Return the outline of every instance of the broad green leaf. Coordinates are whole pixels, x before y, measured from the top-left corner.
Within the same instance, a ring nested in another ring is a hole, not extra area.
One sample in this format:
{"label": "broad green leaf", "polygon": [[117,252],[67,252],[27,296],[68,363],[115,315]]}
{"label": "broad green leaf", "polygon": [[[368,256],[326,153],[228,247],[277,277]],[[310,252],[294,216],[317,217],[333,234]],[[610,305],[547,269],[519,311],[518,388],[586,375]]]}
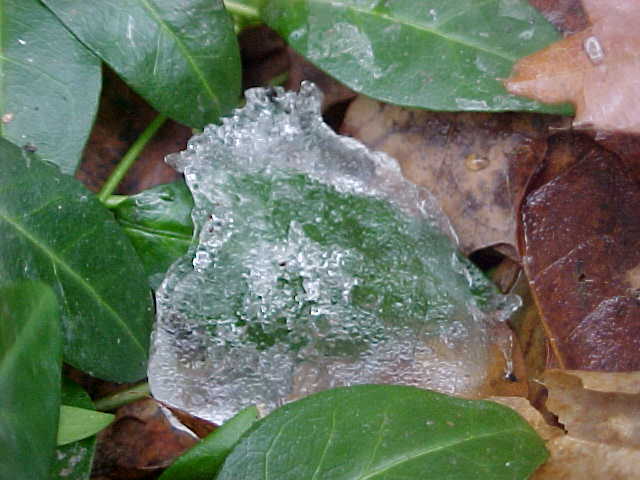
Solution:
{"label": "broad green leaf", "polygon": [[169,184],[162,185],[146,190],[136,195],[128,197],[112,208],[116,218],[128,236],[141,259],[150,282],[152,288],[157,288],[162,280],[167,269],[176,259],[185,254],[191,242],[193,231],[191,216],[191,210],[193,206],[193,199],[183,180]]}
{"label": "broad green leaf", "polygon": [[1,0],[0,5],[0,115],[0,134],[18,145],[36,148],[41,156],[59,165],[64,173],[72,174],[80,161],[82,150],[89,134],[97,108],[101,82],[101,69],[100,60],[88,51],[59,21],[54,15],[37,0]]}
{"label": "broad green leaf", "polygon": [[225,459],[241,437],[255,422],[258,416],[258,410],[254,405],[241,411],[177,459],[161,476],[160,480],[210,480],[214,478]]}
{"label": "broad green leaf", "polygon": [[413,0],[267,0],[261,12],[265,22],[281,34],[292,47],[313,63],[356,91],[390,103],[439,110],[503,111],[508,110],[523,110],[553,112],[566,111],[566,107],[550,107],[507,93],[500,80],[508,77],[515,61],[559,39],[559,33],[525,0],[469,0],[465,1],[435,0],[417,2]]}
{"label": "broad green leaf", "polygon": [[236,106],[240,93],[240,66],[239,51],[231,19],[223,7],[222,0],[121,0],[117,1],[93,0],[42,0],[79,39],[123,77],[125,81],[159,111],[179,122],[195,128],[201,128]]}
{"label": "broad green leaf", "polygon": [[379,385],[363,385],[326,391],[284,406],[258,422],[240,441],[225,461],[217,480],[242,479],[258,480],[271,478],[281,480],[317,479],[336,480],[359,479],[427,479],[469,480],[476,479],[508,480],[525,479],[547,458],[544,442],[516,412],[492,402],[465,400],[411,387]]}
{"label": "broad green leaf", "polygon": [[52,290],[42,284],[34,282],[20,282],[0,287],[0,480],[26,479],[33,480],[48,480],[54,452],[60,400],[61,359],[61,336],[58,305]]}
{"label": "broad green leaf", "polygon": [[0,248],[0,282],[25,278],[38,279],[53,287],[61,306],[65,361],[92,375],[115,381],[133,381],[145,376],[152,312],[151,297],[142,266],[129,241],[109,212],[75,179],[61,174],[56,167],[27,154],[5,140],[0,139]]}
{"label": "broad green leaf", "polygon": [[[52,470],[52,478],[58,480],[88,480],[91,474],[92,464],[95,451],[96,437],[93,436],[79,441],[57,447]],[[61,404],[68,405],[86,409],[94,409],[93,404],[88,394],[79,386],[67,378],[63,378],[62,385],[62,389]]]}
{"label": "broad green leaf", "polygon": [[57,439],[57,446],[64,445],[84,439],[92,436],[108,426],[116,418],[113,414],[98,412],[94,410],[65,405],[61,405],[60,410],[59,425]]}

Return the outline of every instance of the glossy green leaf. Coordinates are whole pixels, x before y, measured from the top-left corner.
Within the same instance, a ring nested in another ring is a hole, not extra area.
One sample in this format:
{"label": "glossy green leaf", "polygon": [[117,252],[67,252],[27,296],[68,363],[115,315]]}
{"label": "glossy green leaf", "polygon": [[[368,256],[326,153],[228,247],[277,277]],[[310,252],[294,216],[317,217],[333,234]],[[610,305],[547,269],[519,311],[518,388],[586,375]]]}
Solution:
{"label": "glossy green leaf", "polygon": [[58,304],[51,289],[42,284],[34,282],[21,282],[0,287],[0,479],[5,480],[15,479],[48,480],[54,452],[60,400],[61,338]]}
{"label": "glossy green leaf", "polygon": [[[95,451],[96,437],[94,436],[78,441],[57,447],[52,470],[52,478],[58,480],[88,480],[91,474],[92,464]],[[63,378],[62,385],[62,393],[61,400],[62,404],[87,409],[94,409],[93,404],[88,394],[78,385],[66,378]]]}
{"label": "glossy green leaf", "polygon": [[145,376],[152,314],[151,298],[143,268],[129,241],[110,213],[77,180],[61,174],[56,167],[27,154],[5,140],[0,139],[0,248],[0,280],[14,280],[24,278],[38,279],[53,287],[61,305],[65,361],[92,375],[115,381],[133,381]]}
{"label": "glossy green leaf", "polygon": [[161,476],[160,480],[210,480],[214,478],[225,459],[243,434],[257,421],[258,411],[254,405],[241,411],[177,459]]}
{"label": "glossy green leaf", "polygon": [[471,0],[467,1],[435,0],[420,3],[413,0],[267,0],[262,12],[264,20],[284,37],[292,47],[313,63],[356,91],[390,103],[440,110],[496,111],[519,110],[554,112],[565,111],[566,107],[551,107],[508,94],[499,79],[507,78],[515,61],[559,39],[559,33],[525,0]]}
{"label": "glossy green leaf", "polygon": [[84,439],[94,435],[112,423],[115,417],[113,414],[98,412],[94,410],[65,405],[61,405],[60,410],[59,425],[57,439],[58,446],[64,445]]}
{"label": "glossy green leaf", "polygon": [[217,480],[260,479],[296,480],[303,479],[347,480],[384,479],[427,479],[470,480],[477,479],[508,480],[525,479],[547,458],[544,442],[518,414],[506,407],[489,401],[466,400],[405,386],[363,385],[325,391],[282,407],[260,421],[245,435],[227,458]]}
{"label": "glossy green leaf", "polygon": [[18,145],[36,148],[43,157],[59,165],[63,172],[72,174],[80,161],[82,150],[92,126],[97,107],[101,83],[101,69],[100,60],[87,50],[59,21],[54,15],[37,0],[3,0],[0,4],[0,93],[0,134]]}
{"label": "glossy green leaf", "polygon": [[128,236],[141,259],[150,282],[152,288],[157,288],[162,280],[167,269],[176,259],[185,254],[191,242],[193,231],[193,226],[191,218],[191,210],[193,206],[193,199],[183,180],[174,183],[158,186],[129,197],[118,203],[113,209],[116,218]]}
{"label": "glossy green leaf", "polygon": [[78,38],[123,77],[125,81],[159,111],[179,122],[195,128],[201,128],[236,106],[240,93],[240,68],[239,51],[231,19],[222,6],[222,0],[121,0],[116,2],[100,0],[42,0]]}

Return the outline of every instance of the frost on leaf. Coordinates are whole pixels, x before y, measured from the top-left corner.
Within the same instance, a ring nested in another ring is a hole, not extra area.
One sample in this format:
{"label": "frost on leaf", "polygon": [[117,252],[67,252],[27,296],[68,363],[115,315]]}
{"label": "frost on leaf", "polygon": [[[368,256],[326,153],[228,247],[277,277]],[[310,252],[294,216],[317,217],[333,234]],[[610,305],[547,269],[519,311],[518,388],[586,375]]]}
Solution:
{"label": "frost on leaf", "polygon": [[500,319],[512,305],[494,292],[482,275],[457,253],[449,238],[439,231],[447,226],[427,192],[404,180],[394,159],[368,150],[357,141],[337,135],[321,120],[319,92],[313,85],[303,84],[300,94],[261,89],[247,91],[247,105],[218,126],[210,126],[189,142],[188,149],[168,160],[184,174],[194,198],[195,240],[188,253],[171,267],[157,295],[158,314],[149,373],[154,397],[219,423],[247,405],[258,404],[269,410],[290,399],[335,386],[365,383],[395,383],[415,385],[450,393],[465,393],[484,379],[489,347],[487,327]]}

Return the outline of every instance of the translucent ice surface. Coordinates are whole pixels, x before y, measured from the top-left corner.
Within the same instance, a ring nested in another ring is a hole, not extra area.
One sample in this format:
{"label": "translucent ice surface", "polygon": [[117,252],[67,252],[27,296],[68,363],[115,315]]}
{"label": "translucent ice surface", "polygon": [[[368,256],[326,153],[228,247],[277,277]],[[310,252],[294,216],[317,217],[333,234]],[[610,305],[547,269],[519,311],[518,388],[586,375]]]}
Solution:
{"label": "translucent ice surface", "polygon": [[268,411],[290,399],[335,386],[363,383],[398,383],[415,385],[450,393],[464,393],[483,380],[488,351],[487,327],[510,308],[476,269],[458,254],[450,238],[439,232],[448,226],[426,192],[405,180],[393,158],[372,152],[355,140],[337,135],[321,120],[319,92],[313,85],[303,84],[300,94],[276,90],[254,89],[247,92],[247,104],[219,126],[210,126],[189,142],[188,148],[168,161],[184,174],[195,201],[193,213],[196,240],[188,253],[171,267],[157,294],[158,317],[154,333],[149,379],[154,397],[219,423],[249,404],[257,404]]}

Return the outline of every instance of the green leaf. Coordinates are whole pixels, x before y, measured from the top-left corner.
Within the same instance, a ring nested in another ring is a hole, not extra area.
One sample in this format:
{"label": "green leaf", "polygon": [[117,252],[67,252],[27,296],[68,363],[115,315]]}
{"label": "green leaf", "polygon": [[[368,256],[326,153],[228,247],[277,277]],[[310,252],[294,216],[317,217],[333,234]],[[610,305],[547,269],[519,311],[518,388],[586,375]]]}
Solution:
{"label": "green leaf", "polygon": [[101,69],[100,60],[89,52],[59,21],[56,17],[37,0],[4,0],[0,5],[0,104],[0,134],[20,146],[35,147],[42,156],[60,166],[63,172],[72,174],[80,161],[82,150],[89,134],[97,108],[101,82]]}
{"label": "green leaf", "polygon": [[[52,478],[58,480],[88,480],[91,474],[92,464],[95,451],[96,437],[93,436],[79,441],[57,447],[52,470]],[[79,386],[67,378],[63,378],[61,402],[65,405],[69,405],[86,409],[94,409],[93,403],[87,393]]]}
{"label": "green leaf", "polygon": [[258,422],[242,439],[227,458],[217,480],[275,478],[279,480],[318,479],[336,480],[357,479],[471,479],[513,480],[526,478],[548,457],[543,441],[520,416],[510,409],[492,402],[466,400],[405,386],[363,385],[326,391],[284,406]]}
{"label": "green leaf", "polygon": [[175,260],[186,253],[191,241],[193,233],[193,226],[191,218],[191,210],[193,206],[193,199],[184,181],[180,180],[171,184],[161,185],[144,191],[139,194],[129,197],[118,203],[113,209],[116,218],[128,236],[141,259],[150,282],[152,288],[157,288],[162,280],[167,269]]}
{"label": "green leaf", "polygon": [[17,479],[43,480],[48,479],[54,453],[60,398],[61,356],[61,337],[58,306],[54,294],[47,286],[35,282],[21,282],[0,288],[0,478],[4,480]]}
{"label": "green leaf", "polygon": [[317,66],[358,92],[390,103],[439,110],[501,111],[510,110],[540,111],[557,113],[566,111],[567,107],[547,106],[507,93],[500,80],[508,77],[515,61],[559,39],[559,33],[525,0],[471,0],[467,1],[435,0],[417,3],[413,0],[376,1],[350,0],[268,0],[262,10],[264,21],[281,34],[292,47]]}
{"label": "green leaf", "polygon": [[255,422],[258,416],[258,411],[255,405],[244,409],[178,458],[161,476],[160,480],[210,480],[214,478],[225,459],[241,437]]}
{"label": "green leaf", "polygon": [[25,278],[38,279],[52,286],[58,297],[62,312],[65,361],[92,375],[115,381],[133,381],[145,376],[152,314],[151,296],[142,267],[130,243],[110,213],[75,179],[61,174],[56,167],[27,154],[5,140],[0,139],[0,239],[0,279],[15,280]]}
{"label": "green leaf", "polygon": [[75,407],[74,406],[62,405],[60,409],[59,426],[58,431],[57,442],[58,446],[67,444],[81,440],[94,435],[112,423],[115,417],[113,414],[98,412],[93,410]]}
{"label": "green leaf", "polygon": [[173,0],[122,0],[115,2],[100,0],[42,0],[78,38],[123,77],[125,81],[159,111],[179,122],[194,128],[201,128],[236,106],[240,93],[240,66],[239,51],[231,19],[223,7],[221,0],[184,0],[177,3]]}

